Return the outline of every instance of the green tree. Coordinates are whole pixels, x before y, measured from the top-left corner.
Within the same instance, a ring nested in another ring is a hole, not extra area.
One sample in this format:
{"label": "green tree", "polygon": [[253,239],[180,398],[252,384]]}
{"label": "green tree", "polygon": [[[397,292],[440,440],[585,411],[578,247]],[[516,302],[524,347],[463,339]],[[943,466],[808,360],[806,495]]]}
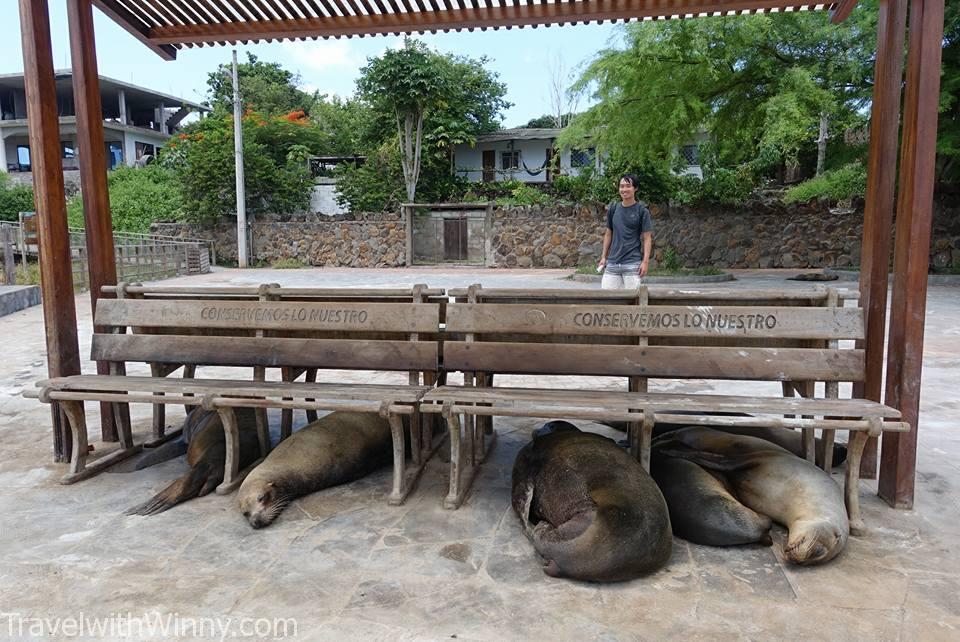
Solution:
{"label": "green tree", "polygon": [[547,114],[529,120],[523,127],[526,128],[557,128],[557,121],[555,116]]}
{"label": "green tree", "polygon": [[826,11],[710,18],[633,24],[624,28],[625,47],[602,51],[573,86],[575,90],[592,86],[596,104],[578,118],[561,138],[561,144],[575,145],[589,138],[599,147],[653,160],[668,159],[681,144],[703,127],[712,133],[715,158],[722,167],[753,161],[797,162],[803,147],[814,149],[822,113],[828,115],[835,136],[859,116],[869,101],[876,28],[876,0],[866,0],[843,25],[831,25]]}
{"label": "green tree", "polygon": [[[174,221],[182,218],[182,204],[179,183],[174,173],[155,162],[142,168],[122,166],[108,173],[108,185],[112,225],[113,229],[119,231],[145,233],[149,231],[150,224],[156,221]],[[82,194],[76,194],[68,201],[67,208],[69,227],[81,228],[85,227]]]}
{"label": "green tree", "polygon": [[939,181],[956,185],[960,180],[960,4],[952,2],[945,5],[944,44],[942,51],[942,64],[940,106],[937,149],[938,153],[938,177]]}
{"label": "green tree", "polygon": [[427,165],[444,164],[444,173],[450,174],[453,145],[472,142],[477,134],[494,129],[499,125],[501,111],[510,105],[504,99],[506,88],[494,75],[484,69],[485,58],[474,60],[466,57],[437,54],[416,40],[407,39],[402,49],[388,51],[379,58],[371,59],[362,70],[357,85],[359,97],[369,105],[373,118],[365,137],[373,150],[394,136],[400,150],[400,160],[407,199],[413,202],[422,170]]}
{"label": "green tree", "polygon": [[0,171],[0,220],[7,221],[17,221],[19,217],[19,212],[34,211],[34,196],[32,188],[26,185],[13,185],[9,177],[4,171]]}
{"label": "green tree", "polygon": [[[308,205],[312,185],[307,158],[325,151],[326,138],[323,132],[313,126],[301,111],[283,116],[266,117],[255,112],[249,112],[242,118],[244,166],[247,210],[250,214],[302,212]],[[236,212],[233,116],[211,116],[189,126],[186,131],[168,142],[161,157],[163,165],[175,172],[180,184],[184,217],[188,220],[204,223],[215,222],[219,217]]]}
{"label": "green tree", "polygon": [[[283,68],[279,63],[260,61],[254,54],[247,52],[247,62],[238,63],[238,73],[242,106],[244,112],[252,110],[267,116],[276,116],[299,110],[308,113],[315,100],[314,96],[300,89],[300,76]],[[232,63],[220,64],[216,70],[208,74],[208,100],[211,107],[217,115],[233,113]]]}

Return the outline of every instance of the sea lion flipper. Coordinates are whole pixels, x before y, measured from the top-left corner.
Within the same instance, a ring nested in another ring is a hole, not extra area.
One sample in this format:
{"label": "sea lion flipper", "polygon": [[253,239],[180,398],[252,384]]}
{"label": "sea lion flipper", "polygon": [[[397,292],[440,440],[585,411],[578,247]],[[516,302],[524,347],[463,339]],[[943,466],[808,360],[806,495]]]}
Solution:
{"label": "sea lion flipper", "polygon": [[192,469],[158,493],[151,499],[124,512],[125,515],[140,515],[145,516],[154,515],[165,511],[180,503],[197,496],[207,482],[208,478],[206,466]]}
{"label": "sea lion flipper", "polygon": [[523,509],[520,515],[523,523],[524,529],[527,534],[532,534],[534,526],[530,520],[534,495],[534,483],[528,483],[525,492],[523,503]]}

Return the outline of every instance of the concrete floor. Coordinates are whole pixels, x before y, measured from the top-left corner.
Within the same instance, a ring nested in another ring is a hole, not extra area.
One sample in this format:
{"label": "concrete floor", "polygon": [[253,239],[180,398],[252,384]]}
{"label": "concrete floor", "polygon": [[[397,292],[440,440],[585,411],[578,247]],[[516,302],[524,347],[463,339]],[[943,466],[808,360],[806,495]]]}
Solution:
{"label": "concrete floor", "polygon": [[[37,307],[0,318],[6,361],[0,387],[0,434],[6,455],[0,462],[0,640],[39,635],[63,639],[79,631],[89,640],[91,623],[107,627],[105,638],[220,638],[214,625],[227,627],[225,638],[273,632],[292,640],[293,624],[274,623],[275,618],[294,618],[298,640],[449,639],[504,640],[537,639],[710,639],[955,640],[960,636],[960,499],[960,438],[953,419],[960,410],[955,391],[960,371],[960,287],[930,287],[926,328],[916,508],[894,512],[875,496],[875,481],[862,481],[862,501],[869,534],[852,540],[841,557],[823,567],[803,569],[784,565],[775,547],[708,548],[676,540],[670,565],[650,577],[619,585],[599,586],[546,578],[509,505],[509,468],[536,421],[497,419],[498,443],[464,507],[452,513],[439,506],[446,489],[446,467],[435,457],[408,504],[393,509],[384,502],[390,471],[296,501],[271,528],[253,532],[236,509],[236,496],[207,496],[152,518],[122,516],[122,510],[144,500],[186,469],[180,460],[132,474],[105,474],[70,487],[57,484],[66,466],[52,464],[49,409],[19,394],[46,372],[41,308]],[[421,270],[222,270],[206,276],[177,279],[179,283],[400,286],[421,282],[440,287],[464,286],[474,282],[500,286],[578,287],[560,271]],[[785,271],[739,273],[741,280],[721,287],[806,286],[784,280]],[[77,296],[81,354],[89,354],[91,319],[88,295]],[[663,382],[659,389],[724,390],[705,382]],[[141,436],[149,430],[148,408],[134,408],[135,428]],[[358,372],[351,381],[392,380]],[[87,404],[94,432],[98,424],[95,404]],[[170,409],[167,422],[174,423],[183,412]],[[94,440],[98,454],[113,447]]]}

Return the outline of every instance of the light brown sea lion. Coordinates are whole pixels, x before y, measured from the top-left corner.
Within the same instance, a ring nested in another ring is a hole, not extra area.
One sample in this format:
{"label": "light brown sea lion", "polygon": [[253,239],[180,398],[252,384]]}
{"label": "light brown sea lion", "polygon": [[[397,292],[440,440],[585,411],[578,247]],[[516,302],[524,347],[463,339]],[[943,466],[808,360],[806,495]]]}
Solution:
{"label": "light brown sea lion", "polygon": [[239,488],[239,503],[241,512],[253,528],[261,528],[270,524],[293,499],[333,486],[356,480],[391,462],[393,455],[391,429],[388,421],[374,413],[334,412],[309,424],[280,443],[245,479]]}
{"label": "light brown sea lion", "polygon": [[[756,437],[768,441],[785,449],[799,457],[803,457],[803,435],[801,431],[775,427],[760,427],[708,426],[713,429],[734,434]],[[653,428],[652,435],[655,439],[669,432],[687,427],[690,423],[678,423],[656,422]],[[847,450],[846,445],[834,442],[833,449],[832,465],[836,468],[846,460]],[[604,421],[599,422],[621,432],[627,432],[628,423],[620,421]],[[664,413],[697,416],[705,413],[688,411],[671,410]],[[751,416],[743,413],[722,413],[711,413],[720,416]],[[815,447],[818,453],[822,448],[821,439],[817,437]]]}
{"label": "light brown sea lion", "polygon": [[808,565],[829,561],[843,550],[849,536],[849,522],[841,489],[827,473],[774,444],[754,437],[737,435],[702,427],[689,427],[666,434],[656,441],[657,446],[664,454],[686,458],[708,468],[722,472],[738,500],[756,512],[768,516],[788,529],[788,540],[784,549],[784,556],[793,563]]}
{"label": "light brown sea lion", "polygon": [[565,421],[550,421],[534,433],[533,440],[522,448],[517,456],[512,472],[512,506],[523,522],[525,531],[544,561],[544,572],[549,575],[598,582],[625,581],[656,570],[666,563],[671,554],[672,540],[670,521],[665,500],[658,487],[638,462],[611,440],[598,434],[583,432]]}
{"label": "light brown sea lion", "polygon": [[692,461],[664,455],[659,449],[653,449],[651,456],[651,475],[661,489],[668,506],[673,534],[694,543],[715,546],[726,546],[756,543],[770,544],[771,519],[765,515],[760,515],[738,501],[726,486],[724,481]]}
{"label": "light brown sea lion", "polygon": [[[189,413],[184,426],[185,431],[189,431],[189,443],[186,455],[190,470],[148,501],[125,511],[127,515],[154,515],[165,511],[180,503],[196,497],[201,497],[211,492],[223,481],[226,452],[224,430],[219,414],[215,411],[210,411],[197,408]],[[239,433],[240,455],[239,466],[241,470],[254,462],[260,456],[260,447],[257,435],[255,410],[238,407],[235,411]]]}

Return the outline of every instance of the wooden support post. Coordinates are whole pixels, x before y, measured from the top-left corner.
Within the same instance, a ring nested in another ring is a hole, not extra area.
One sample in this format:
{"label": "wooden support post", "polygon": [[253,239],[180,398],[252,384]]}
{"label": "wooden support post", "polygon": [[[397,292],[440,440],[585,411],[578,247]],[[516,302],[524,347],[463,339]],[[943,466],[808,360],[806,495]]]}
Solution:
{"label": "wooden support post", "polygon": [[[5,276],[5,281],[7,285],[15,285],[16,281],[16,268],[14,260],[14,247],[13,228],[4,225],[2,229],[3,235],[4,270]],[[0,146],[4,145],[2,139],[0,139]]]}
{"label": "wooden support post", "polygon": [[883,440],[879,481],[879,496],[896,508],[909,508],[913,506],[926,298],[935,167],[935,156],[944,12],[944,0],[911,0],[909,20],[909,44],[896,224],[896,242],[886,378],[885,403],[899,409],[911,429],[908,433],[887,434]]}
{"label": "wooden support post", "polygon": [[[47,0],[19,0],[25,83],[33,181],[37,217],[42,299],[49,377],[62,377],[80,374],[80,363],[63,177],[61,161],[58,114]],[[58,410],[54,407],[54,461],[69,461],[71,454],[71,438]]]}
{"label": "wooden support post", "polygon": [[[879,5],[877,47],[871,117],[868,165],[860,271],[860,303],[865,315],[865,340],[858,347],[865,349],[865,381],[854,385],[853,397],[881,401],[888,279],[891,244],[891,230],[894,208],[901,91],[907,0],[881,0]],[[876,477],[877,453],[877,439],[869,439],[861,463],[861,478],[872,479]]]}
{"label": "wooden support post", "polygon": [[[103,285],[116,285],[117,281],[113,234],[106,172],[107,164],[103,127],[102,107],[96,56],[93,17],[91,0],[67,0],[67,8],[73,73],[72,78],[77,124],[77,139],[83,204],[89,285],[92,310],[96,311],[96,305]],[[104,441],[117,441],[118,434],[109,403],[101,403],[101,436]],[[100,360],[97,364],[97,374],[107,374],[110,368],[106,362]],[[103,328],[95,328],[95,332],[102,332]]]}

